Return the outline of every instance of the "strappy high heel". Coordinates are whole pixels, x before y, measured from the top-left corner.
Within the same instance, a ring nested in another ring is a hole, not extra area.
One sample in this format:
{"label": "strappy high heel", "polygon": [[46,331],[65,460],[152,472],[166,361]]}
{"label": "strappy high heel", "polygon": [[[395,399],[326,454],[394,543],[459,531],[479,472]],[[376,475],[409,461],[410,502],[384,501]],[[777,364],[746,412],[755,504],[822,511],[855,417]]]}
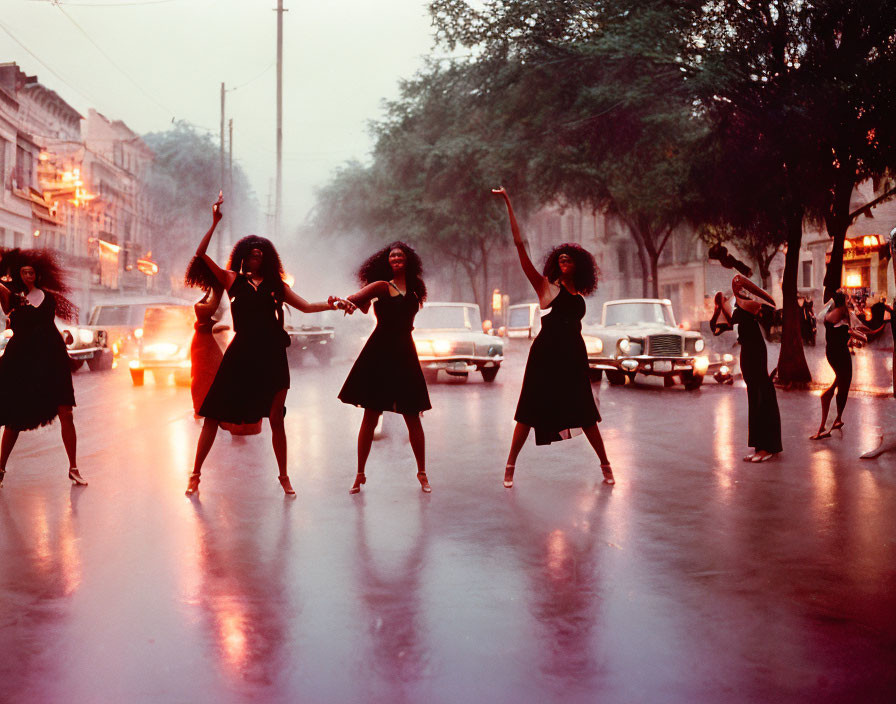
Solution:
{"label": "strappy high heel", "polygon": [[417,478],[421,485],[421,489],[423,493],[431,493],[431,486],[429,485],[427,476],[426,472],[417,472]]}
{"label": "strappy high heel", "polygon": [[357,472],[356,479],[354,484],[351,488],[349,492],[351,494],[355,494],[360,493],[361,489],[361,485],[366,483],[366,476],[364,472]]}
{"label": "strappy high heel", "polygon": [[503,485],[506,488],[512,488],[513,484],[513,479],[515,467],[515,464],[506,464],[505,467],[505,472],[504,476]]}
{"label": "strappy high heel", "polygon": [[81,476],[77,467],[71,467],[68,472],[68,477],[74,485],[83,486],[87,486],[88,482]]}
{"label": "strappy high heel", "polygon": [[290,479],[287,475],[279,475],[278,478],[281,485],[286,495],[292,496],[296,494],[296,493],[291,484]]}
{"label": "strappy high heel", "polygon": [[188,486],[185,492],[185,496],[191,496],[197,493],[199,488],[200,478],[200,472],[195,472],[189,475]]}
{"label": "strappy high heel", "polygon": [[611,485],[615,485],[615,479],[612,471],[611,464],[607,463],[601,463],[600,466],[602,471],[604,483]]}

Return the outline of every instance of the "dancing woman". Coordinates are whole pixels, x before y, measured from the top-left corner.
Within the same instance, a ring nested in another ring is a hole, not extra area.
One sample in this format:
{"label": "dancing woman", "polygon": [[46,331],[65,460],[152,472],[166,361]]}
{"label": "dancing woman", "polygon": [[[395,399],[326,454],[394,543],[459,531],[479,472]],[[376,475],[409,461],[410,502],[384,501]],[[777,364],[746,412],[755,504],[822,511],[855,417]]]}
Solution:
{"label": "dancing woman", "polygon": [[[825,352],[826,358],[835,373],[835,381],[821,394],[821,421],[818,431],[809,439],[817,440],[831,437],[832,431],[843,427],[842,416],[847,400],[852,378],[852,363],[849,345],[851,337],[864,341],[865,335],[850,327],[850,317],[845,294],[838,290],[832,296],[829,309],[824,317],[824,322],[826,345]],[[824,430],[831,402],[836,393],[837,414],[830,430]]]}
{"label": "dancing woman", "polygon": [[295,495],[287,473],[287,444],[284,424],[285,400],[290,381],[285,348],[289,339],[283,327],[283,304],[288,304],[305,313],[335,309],[345,304],[332,296],[327,302],[308,303],[283,282],[284,271],[276,250],[269,240],[255,236],[243,237],[233,248],[227,269],[220,268],[205,251],[222,216],[221,207],[224,198],[220,197],[213,207],[213,223],[197,247],[196,254],[209,268],[222,289],[226,290],[230,299],[235,335],[224,354],[216,375],[199,410],[199,415],[205,418],[198,442],[193,472],[190,476],[186,492],[188,496],[197,493],[203,463],[212,447],[218,427],[222,422],[244,424],[256,423],[263,417],[269,417],[274,452],[278,466],[280,484],[287,495]]}
{"label": "dancing woman", "polygon": [[598,456],[605,484],[614,484],[615,480],[597,424],[601,419],[595,403],[591,386],[586,348],[581,333],[581,322],[586,310],[584,296],[596,290],[598,270],[593,256],[575,243],[561,244],[548,253],[542,273],[538,272],[527,254],[509,197],[503,187],[492,191],[503,197],[508,211],[513,238],[523,270],[538,297],[541,309],[550,309],[550,313],[543,316],[541,329],[531,346],[515,416],[516,422],[504,474],[504,487],[512,488],[516,460],[530,432],[534,427],[536,444],[541,445],[568,438],[578,429],[582,430]]}
{"label": "dancing woman", "polygon": [[76,318],[77,308],[65,297],[69,290],[60,267],[49,252],[41,250],[15,250],[4,251],[0,265],[0,305],[9,318],[9,326],[13,333],[0,360],[0,386],[7,401],[0,406],[0,423],[4,428],[0,449],[0,486],[5,475],[7,462],[20,432],[47,425],[58,415],[63,443],[69,460],[68,478],[76,485],[87,485],[77,469],[76,454],[77,437],[73,419],[74,395],[69,358],[64,340],[54,322],[55,315],[71,321]]}
{"label": "dancing woman", "polygon": [[354,364],[338,396],[345,403],[365,408],[358,437],[357,456],[357,475],[349,493],[359,493],[366,480],[365,469],[377,423],[384,410],[402,414],[408,429],[409,439],[417,467],[417,478],[424,493],[431,492],[425,465],[425,438],[420,415],[431,407],[426,384],[411,334],[414,319],[426,296],[426,287],[422,278],[422,263],[414,249],[402,242],[395,242],[378,251],[363,263],[356,275],[363,288],[346,299],[366,314],[372,301],[377,320],[376,326]]}
{"label": "dancing woman", "polygon": [[747,462],[765,462],[782,451],[780,415],[774,385],[768,373],[767,351],[758,320],[764,304],[774,309],[775,304],[770,295],[744,276],[737,274],[732,281],[732,290],[736,300],[736,306],[733,313],[721,292],[715,294],[715,309],[710,325],[714,334],[718,335],[737,326],[738,341],[741,346],[740,364],[748,395],[748,445],[756,451],[742,459]]}

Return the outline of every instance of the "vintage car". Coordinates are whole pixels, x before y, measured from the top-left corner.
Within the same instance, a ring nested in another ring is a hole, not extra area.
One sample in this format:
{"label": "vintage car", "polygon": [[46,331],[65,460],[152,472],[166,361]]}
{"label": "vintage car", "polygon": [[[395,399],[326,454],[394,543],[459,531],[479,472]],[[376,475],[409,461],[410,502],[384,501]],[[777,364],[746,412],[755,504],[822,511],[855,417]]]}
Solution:
{"label": "vintage car", "polygon": [[123,355],[129,356],[136,352],[138,342],[143,332],[142,326],[145,312],[148,306],[169,304],[178,305],[186,305],[188,301],[169,296],[153,296],[149,297],[118,298],[93,305],[87,326],[107,331],[108,346],[116,357]]}
{"label": "vintage car", "polygon": [[[320,365],[326,366],[330,364],[334,352],[335,328],[331,325],[295,325],[291,323],[292,312],[290,308],[286,306],[287,320],[284,327],[290,338],[290,345],[286,352],[291,359],[302,359],[310,353]],[[319,315],[324,316],[325,323],[330,319],[326,316],[333,311],[325,311]]]}
{"label": "vintage car", "polygon": [[620,385],[635,378],[636,374],[663,377],[666,385],[671,386],[678,380],[689,390],[700,388],[706,374],[717,375],[725,365],[722,359],[711,362],[701,332],[685,330],[677,326],[670,301],[666,299],[627,299],[609,301],[604,304],[600,323],[582,326],[593,380],[598,379],[605,372],[610,385]]}
{"label": "vintage car", "polygon": [[146,370],[150,371],[156,383],[173,375],[176,385],[190,385],[191,371],[190,348],[194,331],[195,313],[192,305],[157,304],[145,306],[143,321],[139,328],[142,333],[136,341],[137,347],[136,355],[128,364],[133,384],[141,387],[144,383]]}
{"label": "vintage car", "polygon": [[106,330],[95,326],[85,326],[72,324],[57,318],[55,323],[66,345],[72,372],[77,371],[86,361],[88,368],[92,371],[103,371],[112,369],[114,358],[113,352],[108,345],[108,336]]}
{"label": "vintage car", "polygon": [[483,332],[479,308],[475,303],[459,303],[427,302],[417,314],[414,324],[413,336],[421,366],[428,381],[435,381],[440,370],[453,377],[467,379],[470,372],[479,371],[485,382],[494,382],[503,360],[503,339]]}
{"label": "vintage car", "polygon": [[507,312],[506,337],[511,338],[524,338],[531,339],[536,337],[541,327],[541,311],[538,303],[528,303],[509,306]]}

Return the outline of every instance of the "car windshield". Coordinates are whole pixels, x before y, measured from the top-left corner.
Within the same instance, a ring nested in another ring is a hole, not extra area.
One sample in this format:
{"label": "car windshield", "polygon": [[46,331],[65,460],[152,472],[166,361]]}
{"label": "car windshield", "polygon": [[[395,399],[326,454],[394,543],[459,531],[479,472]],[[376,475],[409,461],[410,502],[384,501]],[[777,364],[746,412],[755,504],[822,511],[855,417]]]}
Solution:
{"label": "car windshield", "polygon": [[530,323],[530,310],[528,306],[520,308],[511,308],[509,312],[508,327],[528,327]]}
{"label": "car windshield", "polygon": [[633,302],[609,305],[605,306],[605,316],[604,325],[610,326],[615,325],[628,325],[641,323],[658,324],[673,326],[674,324],[671,314],[664,304],[650,302]]}
{"label": "car windshield", "polygon": [[90,324],[100,326],[126,326],[130,324],[130,313],[133,307],[129,305],[105,305],[97,307]]}
{"label": "car windshield", "polygon": [[419,329],[434,329],[481,330],[481,323],[478,310],[470,306],[425,306],[416,316],[414,326]]}
{"label": "car windshield", "polygon": [[172,306],[166,307],[146,308],[143,327],[144,339],[175,338],[180,338],[190,334],[193,329],[195,318],[193,308],[185,306]]}

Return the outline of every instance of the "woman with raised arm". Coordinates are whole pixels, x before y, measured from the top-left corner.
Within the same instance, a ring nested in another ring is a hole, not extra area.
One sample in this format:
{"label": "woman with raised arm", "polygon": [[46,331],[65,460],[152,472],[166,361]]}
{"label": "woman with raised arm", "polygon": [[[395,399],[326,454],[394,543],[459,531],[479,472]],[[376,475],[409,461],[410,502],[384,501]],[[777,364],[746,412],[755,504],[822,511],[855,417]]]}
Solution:
{"label": "woman with raised arm", "polygon": [[305,313],[316,312],[344,307],[345,303],[332,296],[327,302],[308,303],[283,282],[284,271],[278,254],[270,240],[255,236],[244,237],[234,245],[227,269],[220,268],[205,251],[222,216],[221,207],[224,198],[220,197],[213,207],[213,223],[197,247],[196,254],[209,268],[230,299],[235,335],[226,351],[213,381],[199,410],[199,415],[205,418],[198,442],[193,472],[190,476],[186,493],[193,496],[198,490],[202,465],[212,447],[219,425],[223,422],[242,424],[255,423],[268,416],[272,431],[272,443],[278,467],[280,484],[287,495],[295,495],[287,473],[287,444],[284,424],[285,400],[290,381],[285,348],[289,340],[283,326],[283,305],[288,304]]}
{"label": "woman with raised arm", "polygon": [[[843,427],[842,415],[845,407],[852,378],[852,363],[849,342],[852,337],[862,341],[866,340],[864,333],[856,330],[850,325],[850,316],[845,295],[841,290],[833,293],[823,320],[826,344],[825,352],[826,358],[835,373],[835,380],[821,395],[821,422],[817,432],[809,439],[818,440],[831,437],[832,431]],[[830,430],[824,430],[831,402],[836,393],[837,414]]]}
{"label": "woman with raised arm", "polygon": [[5,401],[0,406],[0,425],[4,426],[0,450],[0,487],[5,476],[7,463],[20,432],[46,425],[59,416],[62,439],[69,461],[68,477],[76,485],[87,485],[77,469],[76,454],[77,438],[73,419],[74,395],[70,364],[65,342],[54,322],[55,315],[72,322],[77,317],[77,308],[65,297],[69,290],[62,271],[52,254],[44,250],[14,250],[5,251],[0,262],[0,306],[9,319],[9,325],[12,335],[0,360],[0,387]]}
{"label": "woman with raised arm", "polygon": [[422,279],[422,262],[414,249],[402,242],[394,242],[375,253],[363,263],[357,274],[362,290],[348,297],[348,301],[367,314],[372,301],[377,320],[376,326],[354,364],[338,396],[345,403],[365,408],[358,437],[356,478],[350,490],[351,494],[359,493],[366,480],[365,469],[377,423],[384,410],[402,414],[408,429],[410,444],[416,460],[418,481],[424,494],[431,491],[425,468],[425,438],[420,416],[431,407],[426,384],[411,333],[415,316],[426,298],[426,287]]}
{"label": "woman with raised arm", "polygon": [[724,296],[719,291],[715,297],[715,310],[709,325],[716,336],[737,326],[738,340],[741,346],[740,366],[747,389],[748,403],[748,445],[756,451],[742,459],[747,462],[766,462],[782,450],[780,417],[774,385],[768,371],[767,350],[758,319],[764,306],[769,306],[773,311],[776,305],[770,295],[744,276],[737,274],[732,281],[732,290],[737,304],[733,312]]}
{"label": "woman with raised arm", "polygon": [[581,334],[581,322],[586,310],[584,296],[593,292],[597,284],[598,269],[592,255],[578,245],[571,243],[561,244],[548,253],[541,273],[535,268],[526,251],[509,197],[503,187],[492,191],[502,197],[507,207],[513,238],[522,268],[537,296],[542,310],[551,309],[542,318],[542,327],[531,346],[515,416],[516,423],[504,472],[504,487],[512,488],[516,461],[530,431],[534,427],[536,444],[541,445],[569,438],[578,431],[583,432],[597,454],[605,483],[614,484],[615,480],[597,423],[601,420],[592,392],[586,347]]}

